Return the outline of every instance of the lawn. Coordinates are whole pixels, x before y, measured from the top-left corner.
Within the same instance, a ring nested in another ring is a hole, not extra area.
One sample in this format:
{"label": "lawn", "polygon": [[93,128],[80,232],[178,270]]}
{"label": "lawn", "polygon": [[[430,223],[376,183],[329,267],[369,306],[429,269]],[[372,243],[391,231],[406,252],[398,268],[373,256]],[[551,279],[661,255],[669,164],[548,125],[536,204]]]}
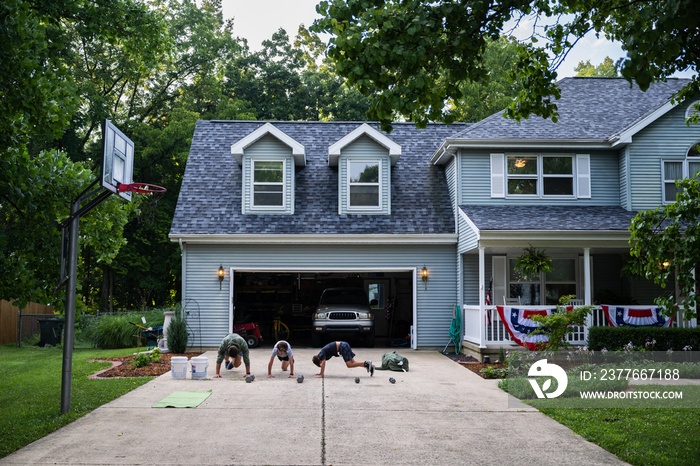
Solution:
{"label": "lawn", "polygon": [[[700,410],[696,408],[649,408],[645,409],[633,408],[585,408],[581,409],[561,408],[552,408],[552,400],[530,400],[526,402],[590,441],[599,445],[632,465],[695,465],[700,463]],[[696,400],[700,395],[700,386],[684,387],[684,394],[690,391]]]}
{"label": "lawn", "polygon": [[100,406],[150,381],[151,377],[124,379],[92,380],[88,376],[102,369],[109,367],[110,363],[86,362],[91,359],[103,357],[117,357],[133,354],[136,349],[105,350],[91,349],[74,351],[73,356],[71,399],[71,409],[67,414],[61,414],[61,393],[63,350],[59,347],[52,348],[24,347],[19,349],[13,344],[0,346],[0,425],[0,459],[5,456],[79,418]]}

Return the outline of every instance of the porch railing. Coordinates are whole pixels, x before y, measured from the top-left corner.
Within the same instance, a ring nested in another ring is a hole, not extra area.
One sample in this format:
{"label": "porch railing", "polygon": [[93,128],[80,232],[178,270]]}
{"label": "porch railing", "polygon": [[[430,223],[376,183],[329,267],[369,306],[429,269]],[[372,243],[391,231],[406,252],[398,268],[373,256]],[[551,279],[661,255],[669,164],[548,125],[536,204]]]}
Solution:
{"label": "porch railing", "polygon": [[[468,305],[461,306],[463,314],[463,324],[464,340],[483,347],[494,346],[518,346],[509,335],[497,311],[496,306],[485,306],[482,314],[480,306]],[[604,311],[599,307],[595,307],[588,317],[585,326],[575,326],[573,334],[566,338],[570,344],[582,346],[586,344],[588,339],[588,331],[589,327],[607,325]],[[687,327],[696,327],[696,319],[689,321],[681,320],[681,316],[677,316],[674,322],[674,326]],[[521,306],[525,308],[540,309],[542,306]]]}

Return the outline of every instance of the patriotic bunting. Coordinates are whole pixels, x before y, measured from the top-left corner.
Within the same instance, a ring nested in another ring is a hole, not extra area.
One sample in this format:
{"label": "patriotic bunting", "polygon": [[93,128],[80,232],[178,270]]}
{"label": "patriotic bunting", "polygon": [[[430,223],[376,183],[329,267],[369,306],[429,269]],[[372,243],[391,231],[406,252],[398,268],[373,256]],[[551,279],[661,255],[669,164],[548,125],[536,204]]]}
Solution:
{"label": "patriotic bunting", "polygon": [[[536,315],[547,316],[557,312],[556,307],[537,309],[538,310],[516,308],[507,306],[497,306],[498,313],[508,332],[516,343],[531,350],[539,350],[548,343],[548,336],[543,334],[532,334],[540,325],[531,318]],[[573,310],[573,306],[567,306],[565,309],[569,311]]]}
{"label": "patriotic bunting", "polygon": [[634,308],[619,306],[601,305],[607,320],[610,326],[623,326],[638,327],[643,326],[666,327],[670,327],[673,321],[673,317],[669,318],[664,316],[661,312],[661,308]]}

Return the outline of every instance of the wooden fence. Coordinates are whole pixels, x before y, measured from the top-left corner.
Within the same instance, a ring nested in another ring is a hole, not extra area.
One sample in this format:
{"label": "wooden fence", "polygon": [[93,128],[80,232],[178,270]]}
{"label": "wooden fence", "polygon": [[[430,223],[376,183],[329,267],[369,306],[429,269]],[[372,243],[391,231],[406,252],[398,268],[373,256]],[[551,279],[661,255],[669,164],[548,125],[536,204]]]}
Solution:
{"label": "wooden fence", "polygon": [[[12,306],[11,303],[5,300],[0,300],[0,344],[4,344],[17,341],[18,314],[19,308]],[[52,306],[35,303],[30,303],[22,310],[22,314],[45,315],[54,315],[54,310]],[[38,333],[38,322],[34,319],[23,319],[21,333],[22,336],[32,333]],[[31,326],[37,326],[36,330]]]}

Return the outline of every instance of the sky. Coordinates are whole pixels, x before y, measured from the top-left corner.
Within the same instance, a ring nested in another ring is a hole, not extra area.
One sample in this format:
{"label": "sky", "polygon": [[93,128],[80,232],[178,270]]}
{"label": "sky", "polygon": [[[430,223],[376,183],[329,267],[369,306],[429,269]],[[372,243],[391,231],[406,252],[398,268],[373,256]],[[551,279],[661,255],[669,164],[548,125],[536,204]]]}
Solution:
{"label": "sky", "polygon": [[[318,16],[314,8],[320,0],[224,0],[223,5],[223,13],[226,18],[234,17],[234,35],[247,39],[251,50],[260,50],[262,41],[268,39],[281,27],[286,30],[292,41],[295,37],[299,24],[303,23],[306,27],[310,26]],[[596,38],[594,34],[590,34],[581,40],[573,49],[558,70],[559,78],[567,77],[576,75],[574,69],[581,61],[590,60],[591,64],[598,65],[608,56],[615,61],[625,55],[619,45],[602,38]],[[691,73],[684,73],[678,76],[690,77]]]}

